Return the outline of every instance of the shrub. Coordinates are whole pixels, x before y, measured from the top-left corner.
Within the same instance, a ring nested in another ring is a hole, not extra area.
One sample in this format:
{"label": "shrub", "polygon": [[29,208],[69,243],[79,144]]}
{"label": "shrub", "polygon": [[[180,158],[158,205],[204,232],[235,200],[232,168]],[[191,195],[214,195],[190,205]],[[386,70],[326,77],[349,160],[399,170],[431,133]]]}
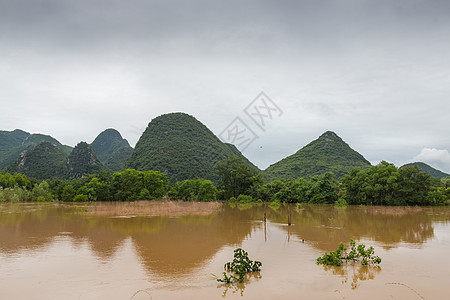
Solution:
{"label": "shrub", "polygon": [[342,242],[340,244],[337,250],[326,253],[323,256],[316,259],[317,264],[340,266],[343,264],[343,260],[360,261],[362,265],[368,265],[369,263],[376,264],[381,264],[381,258],[374,255],[374,249],[372,246],[366,249],[366,246],[363,244],[356,245],[355,241],[351,239],[350,242],[351,250],[347,255],[346,248]]}
{"label": "shrub", "polygon": [[237,201],[240,203],[249,203],[254,202],[254,199],[250,196],[241,194],[241,195],[238,196]]}
{"label": "shrub", "polygon": [[240,248],[234,249],[234,260],[231,262],[227,262],[224,266],[225,270],[232,273],[229,277],[226,272],[223,272],[224,279],[217,278],[217,281],[227,283],[237,282],[241,283],[244,281],[246,273],[259,272],[262,265],[261,261],[253,261],[248,258],[248,253]]}

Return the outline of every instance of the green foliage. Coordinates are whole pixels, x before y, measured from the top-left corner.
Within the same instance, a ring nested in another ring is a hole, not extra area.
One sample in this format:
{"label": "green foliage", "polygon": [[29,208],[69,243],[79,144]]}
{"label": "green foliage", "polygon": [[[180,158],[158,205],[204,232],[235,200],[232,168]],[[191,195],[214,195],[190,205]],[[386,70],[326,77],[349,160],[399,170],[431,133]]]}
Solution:
{"label": "green foliage", "polygon": [[38,201],[51,201],[55,200],[53,195],[52,195],[50,187],[48,182],[46,181],[42,181],[42,182],[34,186],[32,193],[33,199],[35,199]]}
{"label": "green foliage", "polygon": [[346,249],[342,241],[336,251],[330,251],[329,253],[325,253],[323,256],[316,259],[317,264],[340,266],[341,266],[343,262],[342,261],[344,255],[343,254]]}
{"label": "green foliage", "polygon": [[433,177],[440,179],[450,176],[450,174],[447,174],[428,165],[428,164],[421,162],[413,162],[415,163],[411,163],[403,165],[400,169],[400,170],[404,167],[406,167],[417,166],[420,171],[427,173]]}
{"label": "green foliage", "polygon": [[279,208],[281,204],[279,200],[274,200],[268,205],[272,208],[277,209]]}
{"label": "green foliage", "polygon": [[0,187],[4,188],[8,188],[19,187],[27,190],[31,190],[35,182],[34,182],[26,176],[22,174],[16,172],[13,176],[9,173],[0,173]]}
{"label": "green foliage", "polygon": [[348,205],[348,203],[344,200],[346,199],[340,198],[333,204],[337,207],[347,207]]}
{"label": "green foliage", "polygon": [[30,149],[38,144],[43,141],[46,141],[60,148],[66,152],[66,153],[70,153],[71,147],[63,145],[51,136],[40,134],[31,134],[27,132],[17,129],[11,132],[5,131],[0,131],[0,169],[9,166],[15,162],[19,156],[19,154],[26,150]]}
{"label": "green foliage", "polygon": [[[154,118],[149,124],[137,143],[135,149],[127,163],[127,167],[139,170],[154,170],[163,172],[169,177],[170,184],[174,185],[178,181],[201,178],[217,182],[219,176],[214,173],[213,167],[217,162],[237,154],[242,156],[238,150],[228,145],[223,143],[203,124],[193,117],[184,113],[170,113]],[[246,160],[244,161],[254,169],[258,169]]]}
{"label": "green foliage", "polygon": [[367,248],[364,244],[357,245],[355,241],[351,239],[350,242],[351,249],[347,254],[346,249],[342,241],[336,251],[332,251],[323,255],[323,256],[316,259],[317,264],[340,266],[343,264],[343,260],[348,261],[360,261],[362,265],[368,265],[369,263],[376,264],[381,264],[381,258],[374,255],[374,249],[372,246]]}
{"label": "green foliage", "polygon": [[133,152],[134,148],[124,146],[115,150],[103,163],[108,169],[115,172],[116,171],[121,171],[125,169],[125,164]]}
{"label": "green foliage", "polygon": [[84,194],[80,194],[76,195],[73,199],[74,202],[85,202],[89,201],[89,196]]}
{"label": "green foliage", "polygon": [[[379,165],[363,170],[354,169],[346,176],[342,180],[340,193],[347,203],[353,205],[437,205],[443,201],[439,199],[439,192],[429,194],[436,189],[430,175],[421,171],[415,166],[403,167],[399,169],[393,165],[383,161]],[[445,196],[445,193],[441,194]]]}
{"label": "green foliage", "polygon": [[228,158],[220,161],[214,166],[214,171],[220,178],[218,185],[219,189],[222,190],[222,195],[224,199],[228,199],[232,197],[236,197],[241,194],[249,194],[254,187],[260,185],[263,183],[261,175],[252,169],[245,163],[241,157],[236,156],[232,156]]}
{"label": "green foliage", "polygon": [[217,196],[217,190],[210,180],[205,180],[197,179],[195,180],[186,180],[179,182],[171,189],[169,194],[169,198],[176,200],[193,201],[215,201]]}
{"label": "green foliage", "polygon": [[217,281],[227,283],[231,283],[233,282],[244,283],[246,273],[259,272],[262,265],[261,261],[253,261],[248,258],[248,253],[240,248],[234,249],[234,258],[232,262],[227,262],[224,266],[225,270],[231,273],[231,275],[227,276],[226,272],[223,272],[224,279],[217,278]]}
{"label": "green foliage", "polygon": [[327,172],[332,172],[339,178],[345,175],[353,168],[358,168],[362,169],[370,167],[370,163],[361,155],[352,149],[338,136],[333,132],[327,131],[316,140],[301,149],[294,154],[268,167],[264,172],[264,177],[266,181],[271,181],[277,179],[293,179],[304,178],[308,179],[316,175],[321,175]]}
{"label": "green foliage", "polygon": [[331,204],[337,201],[338,183],[335,179],[333,174],[329,172],[324,173],[326,174],[320,175],[316,175],[312,177],[309,183],[308,188],[306,192],[306,196],[309,201],[307,202],[314,204]]}
{"label": "green foliage", "polygon": [[241,195],[238,196],[237,201],[237,202],[242,203],[250,203],[254,202],[254,199],[250,196],[241,194]]}
{"label": "green foliage", "polygon": [[428,192],[427,198],[427,204],[435,206],[443,206],[447,204],[450,199],[450,188],[440,187]]}
{"label": "green foliage", "polygon": [[16,162],[5,169],[10,172],[19,172],[31,177],[39,179],[64,178],[80,178],[87,174],[97,173],[105,169],[105,168],[97,158],[93,149],[86,143],[82,142],[77,145],[69,155],[61,149],[62,148],[47,141],[43,141],[27,150],[22,152]]}
{"label": "green foliage", "polygon": [[441,181],[442,186],[446,188],[450,188],[450,177],[444,177],[446,178],[442,178]]}
{"label": "green foliage", "polygon": [[[113,174],[111,185],[111,195],[112,199],[119,201],[150,200],[158,198],[162,198],[165,194],[168,186],[167,176],[157,171],[139,171],[131,169],[128,169],[123,172],[117,172]],[[148,191],[143,193],[145,189]]]}
{"label": "green foliage", "polygon": [[60,200],[63,201],[67,202],[68,201],[74,201],[74,197],[76,196],[76,192],[74,188],[71,184],[67,184],[69,185],[64,186],[62,192]]}
{"label": "green foliage", "polygon": [[28,176],[40,179],[45,179],[63,176],[63,172],[62,167],[68,155],[59,147],[47,141],[42,141],[33,147],[21,153],[15,163],[12,164],[6,169],[10,172],[19,172]]}
{"label": "green foliage", "polygon": [[95,151],[98,158],[102,163],[112,171],[120,171],[123,169],[124,165],[133,152],[133,148],[129,144],[127,140],[122,138],[121,134],[117,130],[113,129],[107,129],[99,134],[96,138],[91,145]]}
{"label": "green foliage", "polygon": [[4,188],[0,186],[0,202],[26,202],[31,201],[33,200],[33,196],[31,191],[17,186]]}
{"label": "green foliage", "polygon": [[92,147],[88,144],[84,142],[80,142],[72,151],[68,157],[64,164],[64,169],[65,177],[70,179],[75,178],[80,178],[87,174],[95,174],[106,169],[98,159],[95,152]]}

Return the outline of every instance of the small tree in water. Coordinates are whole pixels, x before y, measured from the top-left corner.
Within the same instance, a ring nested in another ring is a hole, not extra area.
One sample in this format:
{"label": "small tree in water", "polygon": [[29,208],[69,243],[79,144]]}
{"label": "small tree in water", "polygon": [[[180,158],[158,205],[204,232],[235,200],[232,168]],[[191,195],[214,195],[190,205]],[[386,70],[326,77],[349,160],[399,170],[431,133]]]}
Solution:
{"label": "small tree in water", "polygon": [[259,272],[262,265],[261,261],[253,261],[248,258],[248,253],[240,248],[234,249],[234,260],[231,262],[227,262],[224,266],[225,270],[232,273],[229,277],[226,272],[223,272],[224,279],[218,278],[217,281],[226,283],[230,283],[235,282],[241,283],[244,281],[246,273]]}
{"label": "small tree in water", "polygon": [[376,264],[381,264],[381,258],[374,255],[374,249],[372,246],[366,249],[366,246],[363,244],[356,245],[355,241],[351,239],[350,242],[351,250],[347,255],[346,248],[342,242],[340,244],[337,250],[326,253],[323,256],[316,259],[317,264],[329,265],[340,266],[343,264],[343,260],[360,261],[362,265],[368,265],[369,263]]}

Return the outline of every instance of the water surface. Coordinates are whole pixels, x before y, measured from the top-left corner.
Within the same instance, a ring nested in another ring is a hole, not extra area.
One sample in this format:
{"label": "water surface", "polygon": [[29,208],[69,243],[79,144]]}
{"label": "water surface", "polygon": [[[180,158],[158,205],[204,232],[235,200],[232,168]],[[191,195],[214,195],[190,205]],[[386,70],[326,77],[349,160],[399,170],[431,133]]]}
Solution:
{"label": "water surface", "polygon": [[[276,209],[260,205],[232,205],[219,203],[141,202],[128,203],[102,203],[77,205],[61,204],[0,204],[0,299],[155,299],[274,299],[446,299],[448,295],[447,287],[450,276],[450,263],[447,257],[450,252],[450,208],[386,207],[358,207],[336,208],[332,206],[304,205],[300,210],[295,206],[283,205]],[[379,267],[350,264],[339,267],[323,267],[315,264],[315,259],[327,251],[335,250],[340,242],[351,239],[373,246],[383,261]],[[218,283],[211,274],[222,275],[224,262],[232,260],[233,250],[239,246],[248,251],[251,259],[263,261],[261,273],[251,275],[242,285],[226,285]],[[266,212],[267,222],[262,222]],[[287,225],[289,214],[291,226]]]}

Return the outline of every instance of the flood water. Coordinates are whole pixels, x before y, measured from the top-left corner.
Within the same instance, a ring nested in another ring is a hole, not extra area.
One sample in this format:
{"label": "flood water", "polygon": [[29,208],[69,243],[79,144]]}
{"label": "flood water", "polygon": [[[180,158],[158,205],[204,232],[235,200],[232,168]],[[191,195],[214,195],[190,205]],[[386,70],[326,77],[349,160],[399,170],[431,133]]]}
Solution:
{"label": "flood water", "polygon": [[[448,286],[450,282],[450,209],[446,207],[435,208],[399,207],[358,207],[336,208],[332,206],[306,205],[299,209],[295,206],[282,205],[276,209],[259,205],[230,205],[225,203],[134,202],[130,203],[104,203],[75,205],[63,204],[0,204],[0,299],[258,299],[449,299]],[[315,263],[315,259],[328,251],[335,250],[341,241],[347,242],[351,239],[372,246],[383,261],[379,267],[348,264],[341,267],[324,267]],[[248,251],[250,259],[263,262],[261,272],[248,277],[244,284],[219,284],[211,274],[221,276],[225,262],[232,261],[234,249],[239,247]],[[292,225],[287,226],[289,213]],[[262,222],[266,210],[267,222]]]}

